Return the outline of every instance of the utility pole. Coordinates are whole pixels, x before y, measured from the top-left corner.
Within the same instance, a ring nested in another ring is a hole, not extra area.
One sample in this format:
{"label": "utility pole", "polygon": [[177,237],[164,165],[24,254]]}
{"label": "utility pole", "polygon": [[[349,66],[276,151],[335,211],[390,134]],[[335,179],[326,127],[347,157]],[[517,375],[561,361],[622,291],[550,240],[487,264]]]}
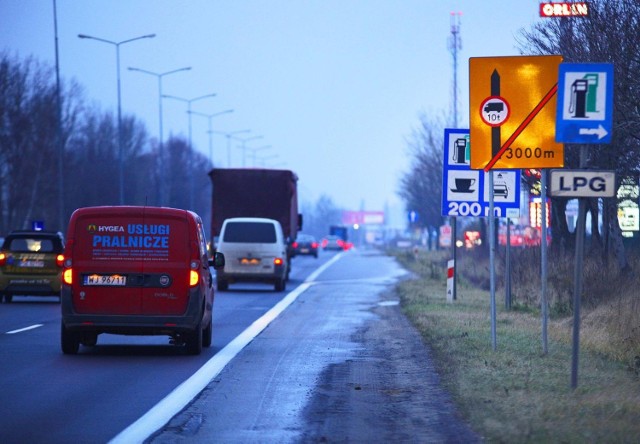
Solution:
{"label": "utility pole", "polygon": [[[450,17],[451,25],[451,35],[449,41],[449,49],[452,55],[453,67],[453,80],[452,103],[453,107],[452,112],[452,128],[458,128],[458,87],[457,83],[458,69],[458,52],[461,48],[460,25],[460,20],[461,12],[456,13],[452,12]],[[457,231],[456,216],[450,217],[451,231],[451,242],[453,265],[453,278],[452,299],[457,300],[457,262],[457,247],[456,243],[457,235]]]}

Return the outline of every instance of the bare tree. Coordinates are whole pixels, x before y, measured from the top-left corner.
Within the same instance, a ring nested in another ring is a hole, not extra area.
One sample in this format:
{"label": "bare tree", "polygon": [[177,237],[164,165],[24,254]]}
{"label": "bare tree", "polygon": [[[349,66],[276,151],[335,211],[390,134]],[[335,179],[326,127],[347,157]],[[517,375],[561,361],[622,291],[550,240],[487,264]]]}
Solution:
{"label": "bare tree", "polygon": [[[561,54],[565,62],[587,62],[610,63],[614,64],[614,127],[611,144],[607,146],[588,146],[587,168],[612,169],[616,171],[618,184],[631,177],[637,185],[640,172],[640,83],[638,76],[640,68],[640,4],[637,0],[594,0],[589,3],[589,17],[550,19],[533,26],[530,31],[524,31],[519,42],[522,51],[538,54]],[[617,203],[615,199],[606,199],[603,206],[603,253],[606,258],[611,245],[621,271],[629,268],[617,218]],[[565,148],[565,163],[567,167],[574,168],[579,166],[578,162],[580,146],[568,144]],[[598,205],[592,202],[589,206],[593,219],[598,220]],[[561,213],[558,217],[563,217],[564,209],[563,202],[555,202],[552,206],[560,209]],[[557,233],[564,238],[569,237],[569,232]],[[599,235],[597,228],[594,234]]]}
{"label": "bare tree", "polygon": [[409,150],[412,158],[411,171],[401,179],[399,194],[403,199],[408,211],[415,211],[419,214],[418,225],[424,227],[439,227],[443,220],[441,211],[442,179],[444,148],[444,135],[445,121],[444,117],[436,118],[421,114],[420,119],[420,127],[414,130],[408,142]]}

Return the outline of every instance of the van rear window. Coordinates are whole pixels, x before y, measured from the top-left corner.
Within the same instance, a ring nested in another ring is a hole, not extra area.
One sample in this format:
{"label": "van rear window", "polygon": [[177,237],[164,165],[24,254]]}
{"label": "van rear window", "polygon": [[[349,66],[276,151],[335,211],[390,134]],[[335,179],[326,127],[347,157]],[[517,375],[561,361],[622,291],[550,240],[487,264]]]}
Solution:
{"label": "van rear window", "polygon": [[223,239],[224,242],[238,243],[276,243],[276,233],[274,225],[271,223],[255,222],[229,222],[225,227]]}

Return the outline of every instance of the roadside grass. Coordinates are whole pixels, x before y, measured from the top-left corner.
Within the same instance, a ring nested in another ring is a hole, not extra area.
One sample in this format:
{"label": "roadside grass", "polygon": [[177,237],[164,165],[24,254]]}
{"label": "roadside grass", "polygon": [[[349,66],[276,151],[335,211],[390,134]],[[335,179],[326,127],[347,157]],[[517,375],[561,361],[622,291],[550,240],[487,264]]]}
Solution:
{"label": "roadside grass", "polygon": [[[553,286],[554,297],[550,304],[557,304],[548,322],[548,354],[543,354],[540,313],[534,299],[517,304],[511,311],[504,310],[504,296],[496,291],[496,351],[492,349],[490,309],[490,293],[484,288],[483,271],[488,282],[488,268],[474,257],[458,257],[457,301],[446,303],[446,260],[448,252],[420,252],[417,258],[410,252],[394,253],[399,262],[414,273],[415,278],[399,282],[398,290],[404,312],[419,330],[433,351],[435,362],[444,384],[473,428],[489,442],[640,443],[640,356],[640,348],[630,325],[622,326],[615,322],[623,310],[637,309],[638,285],[631,289],[633,297],[613,291],[621,289],[610,281],[602,288],[609,289],[610,302],[603,297],[586,298],[589,302],[583,310],[577,389],[571,389],[572,333],[573,321],[566,300],[565,289]],[[459,275],[463,266],[469,273],[469,279]],[[627,316],[632,324],[637,317]]]}

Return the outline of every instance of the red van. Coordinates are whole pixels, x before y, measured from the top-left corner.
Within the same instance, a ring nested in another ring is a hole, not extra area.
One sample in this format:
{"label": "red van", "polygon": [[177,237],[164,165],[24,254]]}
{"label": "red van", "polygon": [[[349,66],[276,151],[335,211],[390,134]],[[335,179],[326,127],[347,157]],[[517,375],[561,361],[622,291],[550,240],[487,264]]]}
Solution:
{"label": "red van", "polygon": [[190,354],[199,354],[203,346],[210,347],[212,338],[212,311],[214,298],[210,265],[217,269],[224,266],[224,256],[218,252],[212,261],[208,260],[206,241],[201,218],[195,213],[185,210],[169,208],[126,206],[103,206],[77,209],[71,216],[67,233],[61,294],[62,317],[61,330],[61,347],[64,354],[77,354],[80,345],[95,346],[100,333],[132,335],[169,335],[175,344],[184,345]]}

